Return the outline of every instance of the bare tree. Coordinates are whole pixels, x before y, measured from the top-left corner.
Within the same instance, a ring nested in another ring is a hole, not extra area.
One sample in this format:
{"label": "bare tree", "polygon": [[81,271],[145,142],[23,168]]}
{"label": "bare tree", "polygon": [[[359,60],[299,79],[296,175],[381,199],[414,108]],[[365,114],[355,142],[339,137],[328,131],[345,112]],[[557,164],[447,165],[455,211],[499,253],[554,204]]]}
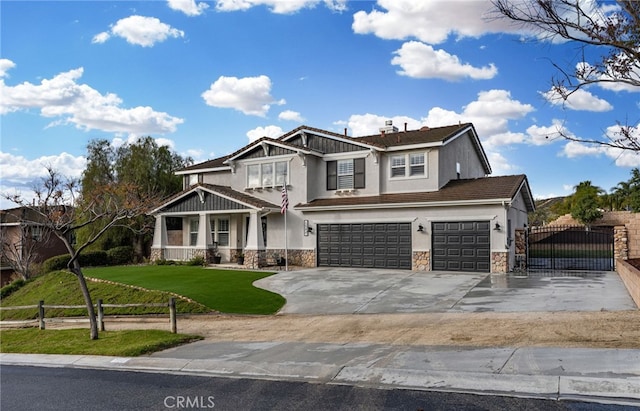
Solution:
{"label": "bare tree", "polygon": [[35,273],[36,266],[40,258],[39,251],[48,244],[50,237],[50,231],[46,229],[40,224],[27,221],[25,208],[19,208],[8,212],[3,212],[3,226],[0,230],[0,255],[3,261],[7,263],[23,280],[27,280],[32,277]]}
{"label": "bare tree", "polygon": [[[79,260],[80,253],[96,241],[111,227],[143,214],[155,205],[155,199],[141,197],[134,185],[107,183],[97,186],[91,191],[79,197],[77,181],[63,178],[59,173],[49,167],[47,177],[43,178],[42,185],[34,189],[36,200],[34,205],[16,195],[4,197],[33,212],[39,223],[63,242],[71,257],[67,267],[78,279],[81,291],[87,308],[90,325],[90,339],[98,339],[98,330],[94,307]],[[81,242],[76,244],[72,241],[74,231],[87,226],[98,227]]]}
{"label": "bare tree", "polygon": [[[555,41],[570,41],[581,45],[582,59],[575,67],[569,69],[553,63],[560,73],[552,79],[552,92],[565,101],[578,90],[596,84],[606,88],[630,91],[640,87],[640,2],[636,0],[618,0],[614,3],[590,0],[492,0],[500,18],[508,18],[541,39]],[[611,133],[606,140],[584,139],[565,133],[560,133],[565,139],[627,150],[640,151],[640,130],[636,122],[626,119],[618,124],[618,130]],[[597,56],[589,61],[587,56],[593,56],[590,49],[598,50]]]}

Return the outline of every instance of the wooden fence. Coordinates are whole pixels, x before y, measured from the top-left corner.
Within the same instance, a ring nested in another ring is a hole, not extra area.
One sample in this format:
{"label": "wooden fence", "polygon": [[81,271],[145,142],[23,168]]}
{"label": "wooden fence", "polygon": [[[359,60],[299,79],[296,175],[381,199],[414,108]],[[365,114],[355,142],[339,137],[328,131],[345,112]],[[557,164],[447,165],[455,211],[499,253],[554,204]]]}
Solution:
{"label": "wooden fence", "polygon": [[[177,333],[176,306],[174,297],[171,297],[168,303],[151,303],[129,304],[104,304],[102,300],[98,298],[96,306],[98,326],[100,331],[105,331],[104,318],[104,308],[116,308],[139,307],[169,307],[169,312],[170,328],[172,333]],[[45,309],[81,309],[86,308],[86,305],[46,305],[42,299],[37,305],[20,306],[4,307],[0,307],[0,311],[7,310],[34,309],[38,309],[38,323],[41,330],[45,330]],[[58,321],[65,322],[65,318],[58,318]]]}

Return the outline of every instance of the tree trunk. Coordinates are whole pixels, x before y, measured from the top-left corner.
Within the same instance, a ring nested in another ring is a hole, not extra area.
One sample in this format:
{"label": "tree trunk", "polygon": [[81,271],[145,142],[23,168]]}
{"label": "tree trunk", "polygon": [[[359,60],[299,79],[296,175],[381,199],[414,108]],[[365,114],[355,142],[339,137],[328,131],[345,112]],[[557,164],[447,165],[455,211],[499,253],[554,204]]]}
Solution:
{"label": "tree trunk", "polygon": [[135,234],[133,239],[134,257],[134,262],[139,263],[143,262],[145,255],[144,238],[144,234]]}
{"label": "tree trunk", "polygon": [[92,301],[91,296],[89,292],[87,284],[81,269],[80,265],[76,259],[71,267],[71,271],[76,275],[79,281],[80,286],[87,308],[90,325],[90,340],[98,340],[98,328],[95,310]]}

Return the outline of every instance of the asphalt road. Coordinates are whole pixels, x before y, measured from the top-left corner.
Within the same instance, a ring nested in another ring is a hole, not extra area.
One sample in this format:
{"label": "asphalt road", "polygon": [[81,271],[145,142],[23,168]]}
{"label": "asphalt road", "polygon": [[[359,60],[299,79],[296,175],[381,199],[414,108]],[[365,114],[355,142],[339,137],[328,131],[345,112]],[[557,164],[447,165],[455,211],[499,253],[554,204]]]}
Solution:
{"label": "asphalt road", "polygon": [[0,404],[3,410],[19,411],[24,410],[176,410],[184,409],[245,410],[542,410],[560,410],[593,411],[606,410],[625,411],[637,408],[601,404],[504,397],[405,390],[391,390],[369,389],[350,386],[226,378],[200,377],[193,376],[81,369],[10,366],[1,366],[0,371]]}

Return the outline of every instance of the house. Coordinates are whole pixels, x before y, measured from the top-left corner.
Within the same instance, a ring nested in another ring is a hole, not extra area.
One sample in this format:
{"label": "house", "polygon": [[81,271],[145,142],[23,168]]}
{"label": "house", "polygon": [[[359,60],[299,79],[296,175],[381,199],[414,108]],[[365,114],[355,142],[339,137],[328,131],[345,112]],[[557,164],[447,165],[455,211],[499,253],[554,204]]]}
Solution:
{"label": "house", "polygon": [[[217,252],[226,263],[243,254],[246,267],[255,268],[272,264],[287,251],[290,264],[308,267],[322,266],[373,267],[428,271],[433,270],[507,272],[516,264],[516,233],[527,225],[527,213],[535,208],[526,175],[487,177],[491,172],[490,164],[473,125],[469,123],[442,127],[400,131],[389,121],[377,134],[357,138],[316,128],[301,126],[276,139],[264,137],[241,148],[232,154],[187,167],[176,173],[184,177],[184,190],[168,199],[152,212],[156,219],[151,259],[188,260],[197,254],[210,259]],[[289,206],[285,216],[281,212],[284,184]]]}
{"label": "house", "polygon": [[38,223],[40,217],[37,212],[26,207],[17,207],[12,209],[0,210],[0,240],[2,248],[0,263],[0,281],[3,286],[11,282],[15,275],[15,269],[16,261],[20,262],[23,267],[25,263],[34,264],[41,263],[51,257],[68,253],[67,249],[61,240],[47,232],[43,225]]}

